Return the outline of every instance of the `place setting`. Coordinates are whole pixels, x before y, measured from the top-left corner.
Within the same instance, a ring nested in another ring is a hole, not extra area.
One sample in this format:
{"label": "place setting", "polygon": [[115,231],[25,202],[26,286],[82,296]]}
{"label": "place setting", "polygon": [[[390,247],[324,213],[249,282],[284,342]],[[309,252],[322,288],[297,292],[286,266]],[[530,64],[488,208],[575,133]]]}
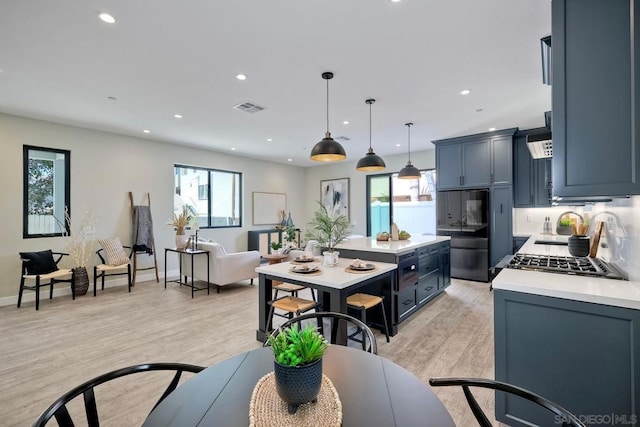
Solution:
{"label": "place setting", "polygon": [[311,263],[315,261],[319,261],[311,254],[307,253],[303,253],[297,257],[293,259],[292,259],[290,263],[294,265],[301,265]]}
{"label": "place setting", "polygon": [[363,274],[371,272],[378,270],[378,268],[375,264],[360,260],[361,259],[354,259],[344,270],[349,273],[359,274]]}
{"label": "place setting", "polygon": [[317,275],[322,274],[322,270],[320,268],[319,264],[303,263],[305,264],[293,265],[289,270],[290,272],[298,274],[311,275]]}

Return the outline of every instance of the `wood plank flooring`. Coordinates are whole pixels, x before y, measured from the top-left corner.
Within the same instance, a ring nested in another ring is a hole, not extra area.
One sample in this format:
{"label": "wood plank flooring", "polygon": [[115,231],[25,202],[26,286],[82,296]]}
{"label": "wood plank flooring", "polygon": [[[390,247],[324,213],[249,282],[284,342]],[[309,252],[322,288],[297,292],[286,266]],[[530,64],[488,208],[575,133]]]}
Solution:
{"label": "wood plank flooring", "polygon": [[[18,309],[14,306],[0,308],[0,426],[29,426],[53,400],[80,383],[111,370],[144,362],[176,361],[209,366],[239,353],[261,346],[255,339],[257,324],[257,287],[241,284],[223,287],[220,294],[200,292],[191,300],[190,289],[173,283],[165,290],[162,283],[146,282],[137,285],[129,295],[125,286],[109,288],[93,297],[90,293],[73,301],[67,296],[41,300],[40,310],[36,312],[32,301]],[[430,377],[445,376],[493,377],[494,367],[493,342],[493,300],[487,284],[455,280],[446,292],[400,326],[399,332],[388,344],[378,330],[379,354],[406,368],[427,384]],[[105,426],[139,426],[170,379],[167,374],[152,373],[119,380],[97,389],[98,406]],[[433,388],[459,426],[477,425],[459,388]],[[477,389],[476,396],[488,415],[493,413],[493,393]]]}

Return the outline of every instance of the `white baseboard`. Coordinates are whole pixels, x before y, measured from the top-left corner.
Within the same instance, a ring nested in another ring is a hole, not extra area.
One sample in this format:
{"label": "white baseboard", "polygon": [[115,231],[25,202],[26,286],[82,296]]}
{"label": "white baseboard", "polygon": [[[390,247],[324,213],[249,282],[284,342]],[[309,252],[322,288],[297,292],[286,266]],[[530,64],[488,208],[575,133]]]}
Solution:
{"label": "white baseboard", "polygon": [[[110,280],[109,279],[105,280],[105,289],[108,288],[127,285],[127,277],[121,276]],[[71,290],[69,286],[58,285],[60,286],[54,288],[53,295],[54,297],[71,295]],[[17,295],[0,298],[0,306],[17,305],[18,295]],[[137,283],[148,281],[155,281],[155,275],[152,271],[151,273],[137,274],[136,279]],[[26,289],[23,293],[22,303],[35,301],[35,292]],[[49,287],[45,287],[40,289],[40,300],[48,299],[49,293]],[[179,276],[179,270],[167,271],[167,277]],[[93,294],[93,283],[90,279],[90,284],[86,295]],[[164,271],[159,271],[159,278],[164,280]],[[99,291],[101,288],[101,282],[99,281],[97,286]]]}

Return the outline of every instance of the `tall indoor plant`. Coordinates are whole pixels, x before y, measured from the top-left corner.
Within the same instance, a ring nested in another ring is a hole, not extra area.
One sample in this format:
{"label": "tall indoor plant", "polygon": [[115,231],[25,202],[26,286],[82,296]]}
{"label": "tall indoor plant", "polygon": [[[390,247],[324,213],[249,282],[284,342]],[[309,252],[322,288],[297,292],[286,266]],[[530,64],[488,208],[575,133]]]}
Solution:
{"label": "tall indoor plant", "polygon": [[319,201],[319,209],[313,215],[312,220],[307,224],[307,228],[305,236],[307,240],[316,240],[320,245],[328,249],[324,254],[324,264],[330,266],[337,265],[339,252],[335,251],[335,247],[351,234],[351,225],[348,219],[345,215],[341,215],[333,216],[329,214],[325,206]]}

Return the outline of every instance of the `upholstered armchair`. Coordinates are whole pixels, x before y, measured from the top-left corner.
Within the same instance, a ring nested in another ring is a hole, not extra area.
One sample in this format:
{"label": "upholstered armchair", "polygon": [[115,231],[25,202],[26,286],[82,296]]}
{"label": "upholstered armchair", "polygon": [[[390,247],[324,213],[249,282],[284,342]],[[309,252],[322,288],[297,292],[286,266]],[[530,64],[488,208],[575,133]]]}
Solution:
{"label": "upholstered armchair", "polygon": [[321,247],[319,243],[315,240],[309,240],[306,245],[304,249],[294,249],[289,252],[289,258],[286,260],[290,260],[301,257],[305,253],[310,254],[314,256],[318,256],[321,255]]}
{"label": "upholstered armchair", "polygon": [[[253,284],[253,280],[257,275],[255,270],[260,264],[260,255],[258,251],[250,251],[231,253],[227,253],[221,244],[212,242],[198,242],[197,247],[201,250],[205,250],[209,252],[210,283],[216,286],[217,291],[219,294],[220,287],[241,281],[248,280]],[[201,280],[207,281],[207,272],[206,257],[202,256],[198,256],[193,260],[194,264],[193,278]],[[191,261],[189,257],[182,257],[183,261],[182,268],[183,275],[191,276]]]}

